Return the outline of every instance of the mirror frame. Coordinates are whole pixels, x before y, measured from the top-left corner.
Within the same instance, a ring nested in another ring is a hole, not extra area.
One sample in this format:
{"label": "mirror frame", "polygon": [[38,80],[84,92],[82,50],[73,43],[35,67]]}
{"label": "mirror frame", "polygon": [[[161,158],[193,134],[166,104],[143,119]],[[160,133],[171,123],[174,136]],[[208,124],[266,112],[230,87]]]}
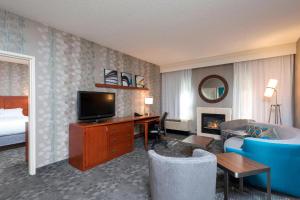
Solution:
{"label": "mirror frame", "polygon": [[[224,99],[225,99],[228,94],[228,91],[229,89],[227,81],[222,77],[218,75],[209,75],[202,79],[198,87],[198,91],[199,95],[202,99],[203,100],[208,103],[216,103],[220,102]],[[224,85],[225,89],[224,94],[223,96],[217,99],[214,99],[214,100],[206,98],[202,92],[201,87],[202,89],[203,84],[209,79],[212,79],[210,78],[215,78],[220,80]]]}

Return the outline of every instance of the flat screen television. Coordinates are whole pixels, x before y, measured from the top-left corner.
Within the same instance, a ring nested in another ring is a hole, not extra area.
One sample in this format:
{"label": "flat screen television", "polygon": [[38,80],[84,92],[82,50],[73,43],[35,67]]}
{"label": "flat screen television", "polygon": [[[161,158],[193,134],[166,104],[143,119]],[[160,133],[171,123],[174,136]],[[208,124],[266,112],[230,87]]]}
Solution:
{"label": "flat screen television", "polygon": [[77,108],[78,120],[84,120],[97,121],[103,118],[106,118],[115,116],[115,93],[99,92],[82,91],[78,91],[77,98]]}

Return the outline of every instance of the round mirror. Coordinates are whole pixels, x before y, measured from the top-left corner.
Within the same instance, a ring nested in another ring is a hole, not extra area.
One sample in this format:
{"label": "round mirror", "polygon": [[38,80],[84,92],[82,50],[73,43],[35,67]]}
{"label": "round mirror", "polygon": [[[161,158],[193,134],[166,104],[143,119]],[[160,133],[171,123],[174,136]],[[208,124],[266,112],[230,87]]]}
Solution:
{"label": "round mirror", "polygon": [[228,84],[226,80],[222,77],[218,75],[211,75],[206,77],[200,82],[198,90],[200,96],[205,102],[212,103],[216,103],[221,101],[227,96],[228,92]]}

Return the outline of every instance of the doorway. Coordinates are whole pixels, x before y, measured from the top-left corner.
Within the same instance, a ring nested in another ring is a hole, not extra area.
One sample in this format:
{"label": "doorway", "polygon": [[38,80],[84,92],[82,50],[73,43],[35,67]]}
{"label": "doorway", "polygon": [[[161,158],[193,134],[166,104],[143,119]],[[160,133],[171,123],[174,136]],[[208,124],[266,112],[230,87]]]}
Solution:
{"label": "doorway", "polygon": [[[28,110],[26,113],[26,106],[23,105],[24,100],[24,96],[16,99],[19,99],[16,101],[17,107],[21,107],[23,114],[24,115],[28,114],[28,118],[29,116],[27,131],[28,129],[28,139],[26,140],[28,148],[28,164],[29,174],[31,175],[35,175],[36,173],[36,96],[35,79],[36,81],[35,72],[35,57],[22,54],[12,53],[14,52],[1,51],[0,49],[0,60],[6,62],[13,62],[26,65],[30,68],[27,74],[29,77],[29,90],[27,91],[28,95]],[[25,159],[25,155],[24,153],[24,157]],[[8,102],[10,101],[9,99]]]}

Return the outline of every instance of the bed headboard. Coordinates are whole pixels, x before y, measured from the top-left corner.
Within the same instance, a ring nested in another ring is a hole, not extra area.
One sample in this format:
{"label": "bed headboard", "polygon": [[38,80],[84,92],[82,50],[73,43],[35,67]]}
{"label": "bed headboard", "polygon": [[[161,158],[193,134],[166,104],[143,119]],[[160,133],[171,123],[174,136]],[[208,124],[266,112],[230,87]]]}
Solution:
{"label": "bed headboard", "polygon": [[28,116],[28,96],[0,96],[0,108],[8,109],[15,108],[22,108],[23,110],[23,114],[26,116]]}

